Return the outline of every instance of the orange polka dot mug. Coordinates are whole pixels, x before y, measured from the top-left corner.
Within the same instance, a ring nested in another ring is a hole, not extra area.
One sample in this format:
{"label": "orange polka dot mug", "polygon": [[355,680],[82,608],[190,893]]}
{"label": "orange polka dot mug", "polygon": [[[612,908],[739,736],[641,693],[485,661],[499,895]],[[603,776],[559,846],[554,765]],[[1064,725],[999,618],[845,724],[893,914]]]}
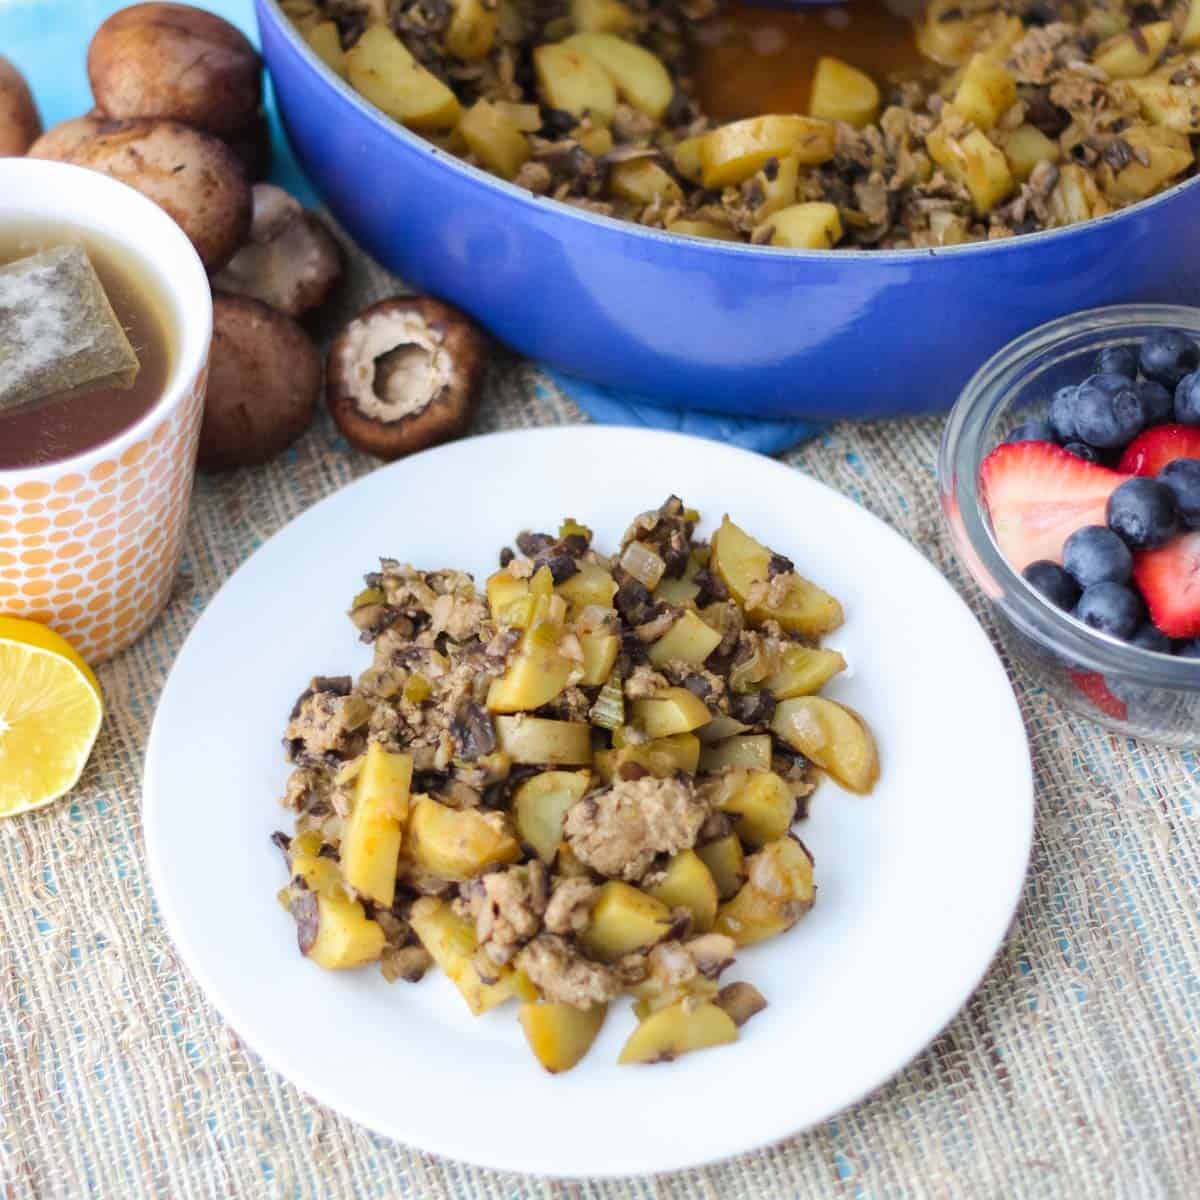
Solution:
{"label": "orange polka dot mug", "polygon": [[0,469],[0,613],[40,620],[68,638],[88,661],[101,661],[133,643],[156,619],[168,599],[183,546],[202,412],[212,325],[211,297],[207,276],[189,240],[165,212],[136,191],[104,175],[58,162],[0,157],[0,237],[7,228],[82,230],[128,252],[161,300],[173,353],[162,394],[145,415],[112,439],[75,456],[26,468]]}

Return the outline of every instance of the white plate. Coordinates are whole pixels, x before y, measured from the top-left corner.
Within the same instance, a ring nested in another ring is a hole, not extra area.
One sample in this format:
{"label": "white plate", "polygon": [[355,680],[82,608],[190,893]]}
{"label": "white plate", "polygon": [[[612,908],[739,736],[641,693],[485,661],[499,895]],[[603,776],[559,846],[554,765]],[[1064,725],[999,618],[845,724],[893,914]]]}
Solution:
{"label": "white plate", "polygon": [[[461,441],[377,471],[314,507],[260,548],[215,597],[180,653],[160,703],[147,754],[144,819],[151,878],[166,924],[184,959],[224,1018],[268,1063],[314,1097],[376,1131],[424,1149],[494,1168],[563,1176],[666,1172],[752,1149],[822,1121],[886,1081],[942,1029],[975,988],[1004,936],[1021,890],[1032,836],[1032,778],[1024,730],[1002,666],[971,613],[929,563],[883,523],[812,479],[764,457],[684,436],[625,429],[582,427],[510,433]],[[853,668],[828,690],[865,714],[880,741],[883,775],[872,797],[855,797],[824,781],[800,832],[815,856],[818,897],[814,909],[792,933],[741,954],[727,977],[751,979],[770,1000],[736,1044],[652,1067],[616,1066],[617,1051],[635,1022],[625,1001],[614,1005],[600,1039],[580,1067],[560,1077],[545,1075],[526,1048],[511,1005],[475,1021],[444,977],[387,985],[375,970],[324,974],[297,953],[293,922],[274,901],[285,871],[268,835],[291,824],[276,802],[288,773],[279,741],[288,710],[311,675],[358,672],[370,659],[344,614],[362,576],[385,554],[428,568],[453,565],[485,576],[519,529],[553,527],[568,514],[595,528],[599,548],[614,546],[630,517],[673,492],[702,511],[706,532],[726,511],[842,599],[849,619],[832,639]]]}

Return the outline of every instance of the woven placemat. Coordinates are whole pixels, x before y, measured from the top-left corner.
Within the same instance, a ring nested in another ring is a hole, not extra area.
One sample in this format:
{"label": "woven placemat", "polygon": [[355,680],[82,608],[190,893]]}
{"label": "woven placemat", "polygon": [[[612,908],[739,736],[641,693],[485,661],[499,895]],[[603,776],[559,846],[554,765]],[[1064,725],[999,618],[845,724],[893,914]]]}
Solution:
{"label": "woven placemat", "polygon": [[[166,614],[136,647],[100,670],[109,715],[94,757],[75,795],[48,811],[0,823],[0,1195],[6,1200],[87,1197],[366,1197],[507,1200],[525,1196],[579,1200],[751,1200],[806,1197],[1188,1197],[1200,1190],[1200,1076],[1197,1035],[1200,851],[1195,802],[1199,772],[1196,757],[1133,743],[1082,722],[1019,677],[1015,682],[1032,741],[1038,781],[1038,827],[1030,874],[1013,932],[972,1001],[926,1052],[877,1094],[820,1128],[770,1149],[706,1169],[630,1181],[557,1183],[473,1169],[386,1141],[314,1103],[258,1061],[211,1008],[176,956],[157,915],[146,877],[140,819],[140,782],[144,749],[157,698],[185,634],[224,579],[269,535],[318,500],[376,465],[349,449],[324,416],[294,450],[269,467],[198,481],[181,574]],[[786,457],[790,463],[853,497],[909,537],[988,616],[953,559],[935,507],[934,466],[940,419],[835,428]],[[580,421],[581,413],[534,366],[503,358],[493,366],[474,431]],[[196,813],[197,853],[211,852],[218,879],[221,836]],[[372,276],[351,296],[355,303],[385,284]],[[804,1087],[804,1063],[780,1064]],[[487,1120],[464,1097],[464,1119]]]}

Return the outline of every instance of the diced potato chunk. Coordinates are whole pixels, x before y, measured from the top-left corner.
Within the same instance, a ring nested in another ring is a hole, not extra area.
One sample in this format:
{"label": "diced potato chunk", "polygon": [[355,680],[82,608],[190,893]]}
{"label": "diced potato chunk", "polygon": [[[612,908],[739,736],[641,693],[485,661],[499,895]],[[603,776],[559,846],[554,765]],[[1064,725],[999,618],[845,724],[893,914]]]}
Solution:
{"label": "diced potato chunk", "polygon": [[590,116],[594,124],[611,125],[617,102],[616,90],[609,75],[597,61],[579,48],[558,43],[539,46],[533,52],[533,59],[542,97],[550,107],[560,109],[578,117]]}
{"label": "diced potato chunk", "polygon": [[608,569],[595,563],[584,561],[578,564],[579,570],[555,587],[555,592],[566,601],[569,619],[575,619],[586,607],[595,606],[611,609],[618,585]]}
{"label": "diced potato chunk", "polygon": [[681,771],[692,775],[697,771],[701,750],[699,739],[693,733],[682,733],[639,744],[632,744],[606,751],[596,751],[594,763],[597,773],[604,782],[611,782],[622,765],[632,763],[639,765],[656,778],[667,778]]}
{"label": "diced potato chunk", "polygon": [[538,105],[499,100],[492,102],[497,111],[501,113],[520,131],[524,133],[536,133],[542,128],[543,120]]}
{"label": "diced potato chunk", "polygon": [[812,166],[833,158],[835,146],[835,127],[833,123],[805,116],[773,114],[745,119],[723,126],[704,135],[700,147],[701,180],[706,188],[719,188],[743,182],[764,166],[769,159],[795,155],[799,164]]}
{"label": "diced potato chunk", "polygon": [[744,782],[722,800],[721,809],[736,818],[735,831],[742,842],[751,847],[759,847],[786,836],[795,817],[796,800],[784,780],[774,772],[755,770],[747,773]]}
{"label": "diced potato chunk", "polygon": [[878,114],[880,102],[879,88],[869,76],[838,58],[822,57],[817,62],[812,81],[809,111],[812,116],[833,121],[842,121],[860,128],[870,124]]}
{"label": "diced potato chunk", "polygon": [[508,571],[502,570],[490,576],[486,583],[486,593],[492,620],[500,622],[502,615],[516,603],[529,595],[529,581],[512,576]]}
{"label": "diced potato chunk", "polygon": [[499,109],[484,99],[480,99],[463,117],[458,127],[471,153],[487,169],[507,179],[512,179],[530,156],[530,146],[527,137]]}
{"label": "diced potato chunk", "polygon": [[585,723],[560,721],[530,717],[523,714],[516,716],[499,716],[495,721],[498,742],[501,751],[507,754],[513,763],[540,765],[585,765],[591,762],[591,728]]}
{"label": "diced potato chunk", "polygon": [[613,136],[609,128],[601,125],[589,129],[577,130],[574,135],[583,150],[594,157],[600,157],[610,152],[614,144]]}
{"label": "diced potato chunk", "polygon": [[528,1003],[521,1005],[518,1016],[528,1044],[542,1066],[552,1074],[567,1071],[582,1060],[596,1039],[605,1019],[608,1006],[600,1005],[587,1009],[581,1009],[562,1003]]}
{"label": "diced potato chunk", "polygon": [[672,99],[674,86],[670,76],[662,62],[650,51],[611,32],[588,32],[572,35],[563,44],[581,51],[599,63],[609,76],[621,98],[656,121],[661,121]]}
{"label": "diced potato chunk", "polygon": [[572,22],[578,31],[587,32],[622,33],[632,28],[636,22],[636,17],[630,8],[619,0],[571,0],[570,10]]}
{"label": "diced potato chunk", "polygon": [[[654,598],[680,608],[692,606],[701,589],[695,578],[707,561],[707,554],[693,550],[682,575],[677,578],[663,577],[653,590]],[[672,223],[668,228],[676,232],[691,232],[695,236],[707,236],[737,238],[732,229],[707,221],[681,221]],[[710,234],[694,231],[689,228],[679,229],[676,226],[714,225],[719,232]]]}
{"label": "diced potato chunk", "polygon": [[667,935],[672,925],[670,911],[664,903],[627,883],[611,880],[600,886],[593,906],[589,923],[579,935],[580,943],[592,958],[605,962],[614,962],[627,954],[653,946]]}
{"label": "diced potato chunk", "polygon": [[771,729],[786,743],[799,751],[851,791],[865,793],[871,790],[879,776],[878,752],[872,734],[857,715],[838,703],[818,696],[804,696],[784,701],[776,707]]}
{"label": "diced potato chunk", "polygon": [[512,806],[517,832],[522,841],[532,847],[539,857],[546,863],[553,862],[563,835],[563,825],[566,811],[585,794],[589,781],[588,772],[548,771],[532,777],[520,785],[515,793]]}
{"label": "diced potato chunk", "polygon": [[702,171],[701,149],[705,135],[697,135],[678,141],[672,152],[672,159],[677,172],[684,178],[694,183],[701,183]]}
{"label": "diced potato chunk", "polygon": [[736,736],[703,747],[700,759],[700,770],[708,772],[721,770],[725,768],[742,768],[770,770],[772,758],[771,739],[768,734]]}
{"label": "diced potato chunk", "polygon": [[734,1042],[738,1037],[737,1027],[728,1015],[713,1003],[703,1003],[693,1008],[683,1000],[673,1005],[657,1010],[642,1020],[621,1051],[619,1062],[623,1064],[652,1063],[669,1061],[691,1051]]}
{"label": "diced potato chunk", "polygon": [[315,938],[308,949],[307,956],[324,969],[350,969],[378,959],[385,945],[385,937],[378,923],[367,918],[362,903],[345,896],[316,895],[315,899],[317,912],[317,929]]}
{"label": "diced potato chunk", "polygon": [[701,665],[720,643],[721,635],[698,617],[694,611],[686,610],[665,635],[650,646],[647,655],[650,663],[657,666],[677,659],[692,665]]}
{"label": "diced potato chunk", "polygon": [[603,686],[611,673],[620,649],[620,635],[603,633],[580,634],[579,640],[583,654],[583,675],[579,682],[583,686]]}
{"label": "diced potato chunk", "polygon": [[771,245],[783,248],[802,249],[830,249],[843,237],[843,229],[837,207],[826,202],[805,202],[787,207],[775,213],[771,220],[774,229],[770,241]]}
{"label": "diced potato chunk", "polygon": [[704,702],[691,692],[681,687],[672,687],[657,693],[651,698],[632,701],[631,708],[634,723],[652,738],[664,738],[673,734],[687,733],[707,723],[712,716]]}
{"label": "diced potato chunk", "polygon": [[336,23],[332,21],[321,21],[308,27],[304,32],[305,40],[321,60],[337,74],[344,79],[347,75],[346,57],[340,42],[340,36]]}
{"label": "diced potato chunk", "polygon": [[616,164],[611,168],[609,185],[612,192],[617,197],[638,205],[647,205],[659,200],[664,205],[676,204],[682,201],[683,195],[679,184],[657,163],[650,159],[634,159]]}
{"label": "diced potato chunk", "polygon": [[413,763],[410,755],[388,751],[373,741],[368,747],[363,765],[356,782],[353,805],[342,841],[340,859],[345,880],[358,892],[386,908],[393,904],[399,854],[408,812]]}
{"label": "diced potato chunk", "polygon": [[724,714],[720,714],[698,730],[696,735],[703,744],[707,746],[750,731],[751,727],[732,717]]}
{"label": "diced potato chunk", "polygon": [[1021,182],[1027,180],[1039,162],[1046,161],[1053,163],[1058,162],[1061,157],[1060,146],[1033,125],[1024,124],[1004,136],[1003,148],[1014,177]]}
{"label": "diced potato chunk", "polygon": [[523,974],[508,967],[496,967],[498,978],[494,984],[484,984],[472,962],[478,946],[474,930],[470,924],[456,915],[446,901],[431,897],[422,897],[413,904],[409,920],[420,942],[436,963],[458,988],[472,1013],[478,1016],[515,997],[527,1000],[535,1000],[537,992]]}
{"label": "diced potato chunk", "polygon": [[830,680],[847,667],[844,657],[837,651],[794,643],[784,648],[780,669],[765,680],[764,686],[779,700],[816,693]]}
{"label": "diced potato chunk", "polygon": [[303,881],[308,890],[316,894],[339,898],[347,898],[347,891],[338,862],[334,859],[321,855],[322,838],[318,832],[310,831],[292,838],[289,853],[292,877]]}
{"label": "diced potato chunk", "polygon": [[1102,161],[1096,173],[1105,196],[1118,203],[1128,203],[1148,197],[1164,187],[1195,162],[1188,136],[1170,128],[1155,126],[1134,126],[1124,130],[1121,136],[1133,152],[1129,161],[1117,169],[1109,160]]}
{"label": "diced potato chunk", "polygon": [[988,52],[999,62],[1026,31],[1020,18],[992,9],[965,15],[961,0],[933,0],[925,7],[922,19],[917,26],[916,37],[918,48],[924,56],[943,66],[957,66],[966,62],[975,52]]}
{"label": "diced potato chunk", "polygon": [[985,131],[990,131],[1017,99],[1015,79],[1005,67],[985,54],[975,54],[968,63],[953,100],[954,107],[966,119]]}
{"label": "diced potato chunk", "polygon": [[444,36],[445,45],[450,54],[464,62],[477,62],[486,57],[491,50],[495,39],[499,10],[497,4],[488,5],[482,0],[451,0],[452,15]]}
{"label": "diced potato chunk", "polygon": [[721,900],[728,900],[738,892],[745,880],[744,851],[740,840],[736,833],[730,833],[724,837],[697,847],[695,852],[706,865],[715,883]]}
{"label": "diced potato chunk", "polygon": [[1172,23],[1168,20],[1144,25],[1118,34],[1104,42],[1094,51],[1092,61],[1112,79],[1127,79],[1145,76],[1151,71],[1163,54],[1172,33]]}
{"label": "diced potato chunk", "polygon": [[747,880],[732,899],[719,908],[715,930],[730,937],[741,946],[752,944],[782,933],[793,926],[812,906],[815,896],[812,861],[804,847],[791,837],[769,843],[747,860]]}
{"label": "diced potato chunk", "polygon": [[455,94],[440,80],[419,63],[399,38],[384,25],[370,25],[344,56],[349,80],[358,92],[392,118],[417,130],[428,131],[453,128],[460,118],[461,108]]}
{"label": "diced potato chunk", "polygon": [[786,629],[814,637],[832,631],[842,624],[843,616],[840,602],[812,583],[793,573],[786,595],[776,603],[769,595],[756,601],[751,593],[763,591],[755,585],[766,585],[769,576],[770,550],[744,532],[726,516],[712,539],[712,566],[737,600],[745,606],[752,621],[776,620]]}
{"label": "diced potato chunk", "polygon": [[406,852],[413,862],[441,879],[462,882],[480,874],[487,866],[515,862],[520,858],[520,848],[501,813],[471,809],[452,809],[428,796],[416,796],[410,815]]}
{"label": "diced potato chunk", "polygon": [[550,622],[539,622],[527,631],[505,674],[490,684],[486,705],[493,713],[515,713],[537,709],[554,698],[569,685],[577,664],[559,651],[560,630]]}
{"label": "diced potato chunk", "polygon": [[977,213],[984,215],[1010,194],[1015,186],[1005,154],[977,127],[964,134],[950,133],[944,125],[940,125],[927,136],[926,145],[930,156],[952,178],[966,184]]}
{"label": "diced potato chunk", "polygon": [[697,934],[712,930],[719,901],[717,887],[709,870],[701,858],[692,850],[686,850],[675,855],[668,863],[664,877],[660,883],[646,889],[647,893],[670,908],[681,907],[691,912],[693,919],[693,929]]}
{"label": "diced potato chunk", "polygon": [[1190,0],[1183,27],[1179,36],[1179,45],[1185,49],[1192,49],[1200,45],[1200,0]]}
{"label": "diced potato chunk", "polygon": [[[1172,84],[1171,79],[1179,64],[1169,63],[1166,67],[1145,78],[1127,80],[1124,86],[1137,98],[1143,117],[1151,123],[1189,134],[1200,132],[1200,83]],[[1200,0],[1197,0],[1196,11],[1200,11]]]}

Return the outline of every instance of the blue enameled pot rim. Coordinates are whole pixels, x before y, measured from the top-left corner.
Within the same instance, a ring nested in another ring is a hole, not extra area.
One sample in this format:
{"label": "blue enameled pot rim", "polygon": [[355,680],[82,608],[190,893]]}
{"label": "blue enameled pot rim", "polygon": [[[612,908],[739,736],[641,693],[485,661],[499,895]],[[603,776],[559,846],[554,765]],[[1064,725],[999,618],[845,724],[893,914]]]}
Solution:
{"label": "blue enameled pot rim", "polygon": [[552,205],[562,217],[621,233],[632,239],[677,245],[682,244],[711,255],[828,260],[867,259],[903,265],[932,257],[950,256],[1001,255],[1023,251],[1050,240],[1065,240],[1104,224],[1115,224],[1131,214],[1166,202],[1174,194],[1200,183],[1200,175],[1188,179],[1145,200],[1097,218],[1056,229],[987,241],[970,242],[952,246],[911,249],[849,249],[815,250],[783,248],[721,241],[677,234],[599,214],[536,195],[463,160],[400,125],[359,94],[316,55],[280,7],[279,0],[256,0],[260,21],[266,13],[307,64],[337,94],[378,127],[405,144],[414,152],[429,157],[477,186],[506,195],[525,208]]}

